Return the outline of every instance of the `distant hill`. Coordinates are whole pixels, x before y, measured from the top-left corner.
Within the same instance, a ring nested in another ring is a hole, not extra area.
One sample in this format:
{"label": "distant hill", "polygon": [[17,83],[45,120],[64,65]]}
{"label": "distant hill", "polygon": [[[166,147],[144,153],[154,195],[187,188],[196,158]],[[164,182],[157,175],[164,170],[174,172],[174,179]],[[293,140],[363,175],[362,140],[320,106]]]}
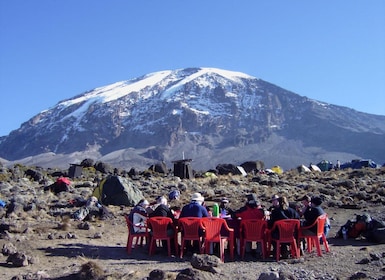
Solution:
{"label": "distant hill", "polygon": [[267,166],[279,165],[285,168],[292,168],[300,164],[315,163],[324,159],[344,162],[356,158],[369,158],[381,164],[385,161],[385,116],[367,114],[348,108],[325,103],[304,97],[247,74],[212,68],[188,68],[171,71],[163,71],[97,88],[63,101],[33,117],[8,135],[0,138],[0,157],[13,162],[22,162],[44,166],[49,163],[61,166],[79,162],[86,157],[108,162],[116,166],[127,168],[133,167],[145,168],[161,159],[168,164],[183,157],[192,159],[194,169],[210,169],[221,163],[239,164],[249,160],[263,160]]}

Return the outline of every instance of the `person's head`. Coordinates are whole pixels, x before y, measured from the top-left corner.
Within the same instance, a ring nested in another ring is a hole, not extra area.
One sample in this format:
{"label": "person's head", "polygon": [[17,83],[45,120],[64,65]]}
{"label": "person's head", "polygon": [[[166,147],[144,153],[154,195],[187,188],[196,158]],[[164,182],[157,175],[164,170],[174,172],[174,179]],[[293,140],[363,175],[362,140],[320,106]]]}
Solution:
{"label": "person's head", "polygon": [[179,190],[174,190],[170,192],[169,195],[169,200],[178,200],[180,196],[180,194]]}
{"label": "person's head", "polygon": [[271,199],[271,202],[274,207],[278,207],[279,205],[279,201],[278,203],[279,196],[277,195],[273,195]]}
{"label": "person's head", "polygon": [[221,200],[221,206],[227,206],[229,203],[229,199],[228,201],[227,197],[223,197]]}
{"label": "person's head", "polygon": [[138,204],[140,206],[144,208],[147,208],[149,206],[149,202],[145,199],[141,199]]}
{"label": "person's head", "polygon": [[199,193],[194,193],[191,198],[191,202],[196,202],[202,205],[204,201],[204,197]]}
{"label": "person's head", "polygon": [[252,193],[253,194],[247,194],[246,196],[247,202],[246,200],[246,205],[250,207],[257,207],[261,204],[260,203],[258,199],[256,194]]}
{"label": "person's head", "polygon": [[311,198],[311,202],[312,206],[315,206],[316,207],[321,205],[322,203],[322,199],[320,197],[316,196]]}
{"label": "person's head", "polygon": [[156,199],[156,203],[159,204],[163,205],[167,205],[167,203],[168,203],[166,198],[164,196],[160,196]]}
{"label": "person's head", "polygon": [[279,207],[283,209],[284,210],[288,209],[289,208],[289,204],[288,199],[284,196],[280,197],[279,196],[278,201]]}
{"label": "person's head", "polygon": [[311,197],[308,195],[306,195],[302,197],[301,200],[302,204],[307,207],[308,206],[310,205],[311,201]]}

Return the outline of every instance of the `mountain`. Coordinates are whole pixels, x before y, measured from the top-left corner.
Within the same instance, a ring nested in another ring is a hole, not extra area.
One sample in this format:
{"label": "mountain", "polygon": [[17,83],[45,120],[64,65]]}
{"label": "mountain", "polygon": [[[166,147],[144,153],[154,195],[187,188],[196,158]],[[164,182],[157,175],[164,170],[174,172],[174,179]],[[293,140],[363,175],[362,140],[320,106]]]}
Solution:
{"label": "mountain", "polygon": [[53,107],[36,115],[6,136],[0,138],[0,157],[12,162],[21,161],[43,165],[48,161],[62,166],[81,161],[85,156],[105,161],[120,167],[128,168],[133,167],[142,168],[161,160],[171,166],[171,162],[185,157],[193,160],[193,168],[201,170],[213,168],[219,163],[231,163],[238,164],[250,160],[263,160],[267,166],[279,165],[285,168],[290,168],[324,159],[346,161],[356,158],[369,158],[380,163],[385,162],[385,117],[358,112],[352,109],[309,99],[247,74],[212,68],[188,68],[171,71],[162,71],[148,74],[137,78],[100,87],[60,102]]}

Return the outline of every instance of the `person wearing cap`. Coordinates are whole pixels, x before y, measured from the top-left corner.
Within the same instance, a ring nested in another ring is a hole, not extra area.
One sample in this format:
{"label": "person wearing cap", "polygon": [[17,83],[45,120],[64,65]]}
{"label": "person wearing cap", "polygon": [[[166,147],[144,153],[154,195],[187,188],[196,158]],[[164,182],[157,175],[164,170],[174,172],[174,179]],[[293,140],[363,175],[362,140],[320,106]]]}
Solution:
{"label": "person wearing cap", "polygon": [[275,209],[273,208],[278,208],[279,206],[279,201],[278,203],[279,196],[275,194],[276,195],[273,195],[270,201],[272,204],[272,205],[269,209],[269,211],[273,211]]}
{"label": "person wearing cap", "polygon": [[198,217],[200,218],[209,216],[208,213],[207,209],[202,205],[204,201],[204,197],[199,193],[194,193],[191,198],[191,202],[183,207],[181,211],[180,218],[187,217]]}
{"label": "person wearing cap", "polygon": [[221,216],[225,216],[232,215],[234,211],[229,207],[229,201],[227,197],[223,197],[221,200],[219,207],[219,209]]}
{"label": "person wearing cap", "polygon": [[243,220],[248,219],[263,219],[265,218],[264,211],[258,199],[257,198],[256,194],[253,193],[251,194],[246,195],[246,200],[247,198],[246,204],[242,207],[234,212],[233,216],[235,216],[235,218],[239,218]]}
{"label": "person wearing cap", "polygon": [[129,215],[129,218],[133,225],[133,228],[134,232],[145,232],[146,230],[146,221],[148,218],[148,213],[146,210],[149,206],[149,202],[145,199],[141,199],[138,203],[131,211]]}

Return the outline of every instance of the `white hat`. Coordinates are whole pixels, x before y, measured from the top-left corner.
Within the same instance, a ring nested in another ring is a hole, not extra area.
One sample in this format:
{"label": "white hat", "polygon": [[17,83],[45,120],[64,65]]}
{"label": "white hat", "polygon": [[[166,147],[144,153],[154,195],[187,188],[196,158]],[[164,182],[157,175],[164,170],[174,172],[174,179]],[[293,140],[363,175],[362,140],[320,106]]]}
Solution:
{"label": "white hat", "polygon": [[148,206],[149,204],[149,203],[145,198],[141,203],[140,201],[140,205],[143,206]]}
{"label": "white hat", "polygon": [[204,201],[204,197],[199,193],[194,193],[191,198],[192,202],[193,201],[203,202]]}

